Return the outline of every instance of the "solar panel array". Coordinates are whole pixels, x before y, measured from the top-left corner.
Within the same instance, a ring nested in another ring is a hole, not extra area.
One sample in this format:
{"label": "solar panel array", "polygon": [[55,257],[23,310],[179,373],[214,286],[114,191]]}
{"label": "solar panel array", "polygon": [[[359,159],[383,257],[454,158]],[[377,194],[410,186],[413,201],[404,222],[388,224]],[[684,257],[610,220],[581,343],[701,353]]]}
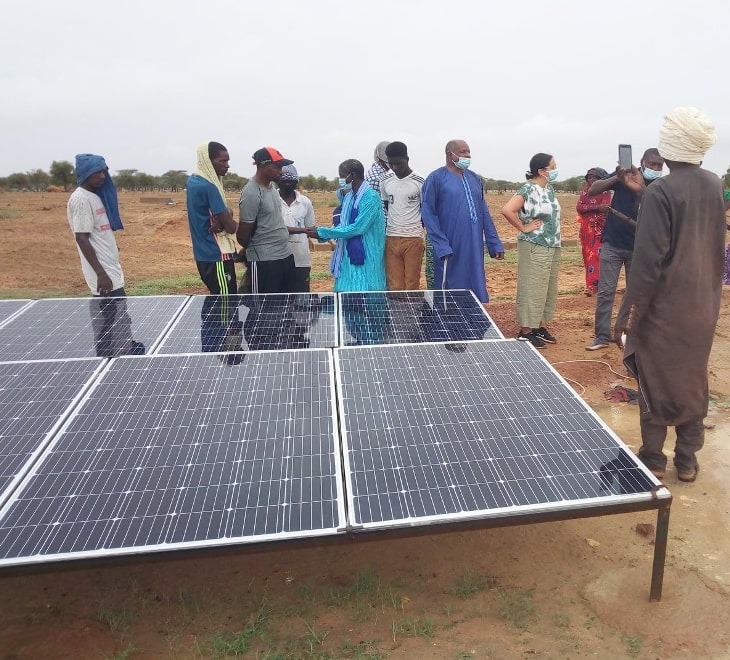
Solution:
{"label": "solar panel array", "polygon": [[0,308],[0,395],[0,566],[333,534],[346,530],[386,529],[408,525],[605,506],[618,501],[637,501],[656,509],[655,480],[531,346],[504,338],[473,294],[465,291],[239,296],[169,296],[42,300]]}
{"label": "solar panel array", "polygon": [[596,506],[616,495],[645,495],[654,485],[653,479],[628,456],[617,439],[530,345],[511,340],[507,341],[342,348],[337,350],[338,384],[349,506],[354,525],[378,527],[442,519],[515,514],[525,506],[534,511],[589,504]]}
{"label": "solar panel array", "polygon": [[363,292],[341,294],[340,346],[475,340],[504,338],[475,295],[470,290],[446,290],[441,291]]}
{"label": "solar panel array", "polygon": [[333,348],[337,342],[334,294],[274,294],[240,295],[226,297],[216,296],[194,296],[174,324],[169,334],[163,341],[158,351],[164,354],[210,352],[225,350],[266,350],[308,348]]}

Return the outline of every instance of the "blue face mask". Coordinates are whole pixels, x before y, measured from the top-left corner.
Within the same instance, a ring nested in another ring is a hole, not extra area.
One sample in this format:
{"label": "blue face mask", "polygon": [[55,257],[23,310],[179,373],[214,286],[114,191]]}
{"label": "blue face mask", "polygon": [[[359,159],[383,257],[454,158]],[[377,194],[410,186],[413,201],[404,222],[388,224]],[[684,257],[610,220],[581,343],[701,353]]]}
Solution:
{"label": "blue face mask", "polygon": [[559,169],[549,170],[548,182],[552,182],[556,181],[559,175]]}
{"label": "blue face mask", "polygon": [[[457,157],[457,159],[452,161],[455,166],[459,169],[463,171],[467,170],[470,167],[471,159],[470,157]],[[452,155],[455,156],[457,155],[452,152]]]}
{"label": "blue face mask", "polygon": [[346,179],[346,178],[339,177],[338,182],[339,187],[345,191],[350,191],[352,188],[352,182],[348,183]]}
{"label": "blue face mask", "polygon": [[654,180],[661,177],[662,173],[661,171],[654,170],[647,167],[642,167],[642,173],[643,177],[648,180]]}

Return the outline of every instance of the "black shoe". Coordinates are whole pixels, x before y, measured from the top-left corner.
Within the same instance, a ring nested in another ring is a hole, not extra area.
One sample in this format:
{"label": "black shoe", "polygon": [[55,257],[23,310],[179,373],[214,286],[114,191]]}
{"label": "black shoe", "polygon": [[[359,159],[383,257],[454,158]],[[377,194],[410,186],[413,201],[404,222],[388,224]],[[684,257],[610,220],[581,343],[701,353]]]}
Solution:
{"label": "black shoe", "polygon": [[533,334],[543,340],[543,342],[551,344],[556,344],[556,339],[545,327],[541,326],[532,330]]}
{"label": "black shoe", "polygon": [[536,335],[534,331],[531,331],[527,333],[522,333],[521,330],[516,338],[520,341],[529,341],[535,348],[540,349],[545,348],[545,342],[540,337]]}

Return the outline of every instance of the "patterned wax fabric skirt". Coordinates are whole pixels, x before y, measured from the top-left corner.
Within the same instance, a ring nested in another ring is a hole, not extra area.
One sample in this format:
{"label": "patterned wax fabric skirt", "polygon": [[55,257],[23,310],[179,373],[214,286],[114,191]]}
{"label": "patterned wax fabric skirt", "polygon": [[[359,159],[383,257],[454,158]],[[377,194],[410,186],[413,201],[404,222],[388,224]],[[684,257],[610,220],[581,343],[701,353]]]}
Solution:
{"label": "patterned wax fabric skirt", "polygon": [[433,247],[427,235],[426,234],[425,243],[425,267],[426,287],[429,291],[434,289],[434,262]]}

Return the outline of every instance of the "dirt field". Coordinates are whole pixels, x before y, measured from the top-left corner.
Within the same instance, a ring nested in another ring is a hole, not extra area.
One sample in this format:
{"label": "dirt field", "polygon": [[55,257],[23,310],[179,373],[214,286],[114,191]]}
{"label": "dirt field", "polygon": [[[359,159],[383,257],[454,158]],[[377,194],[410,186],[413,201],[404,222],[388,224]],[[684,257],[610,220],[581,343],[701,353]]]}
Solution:
{"label": "dirt field", "polygon": [[[255,658],[354,658],[447,658],[730,658],[730,490],[726,477],[730,464],[730,287],[726,287],[710,368],[712,400],[700,479],[694,484],[681,484],[670,468],[666,482],[674,497],[662,602],[648,603],[653,537],[643,526],[655,526],[654,513],[629,514],[500,529],[305,546],[279,544],[216,555],[191,554],[140,561],[21,574],[0,573],[0,659],[75,658],[204,658],[240,655]],[[88,295],[65,216],[66,193],[0,194],[0,297]],[[588,354],[583,348],[591,339],[594,299],[582,295],[584,285],[573,212],[575,197],[563,196],[563,236],[567,241],[560,281],[561,296],[552,330],[559,342],[542,353],[631,448],[639,447],[637,407],[607,402],[602,394],[616,382],[626,382],[618,348]],[[171,195],[175,205],[141,203],[139,194],[124,193],[120,201],[127,230],[118,236],[129,293],[202,292],[192,258],[182,194]],[[490,313],[507,336],[514,336],[515,254],[511,249],[505,262],[489,262]],[[329,290],[328,252],[314,253],[313,289]],[[489,200],[502,239],[510,242],[516,235],[496,213],[507,198],[496,196]],[[313,195],[319,224],[328,224],[331,209],[327,196]]]}

